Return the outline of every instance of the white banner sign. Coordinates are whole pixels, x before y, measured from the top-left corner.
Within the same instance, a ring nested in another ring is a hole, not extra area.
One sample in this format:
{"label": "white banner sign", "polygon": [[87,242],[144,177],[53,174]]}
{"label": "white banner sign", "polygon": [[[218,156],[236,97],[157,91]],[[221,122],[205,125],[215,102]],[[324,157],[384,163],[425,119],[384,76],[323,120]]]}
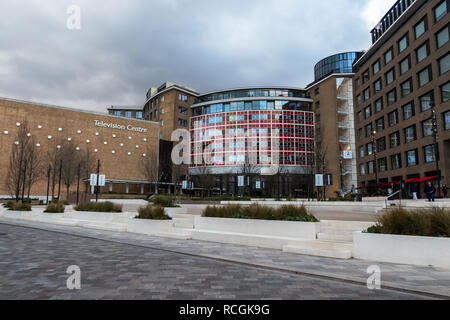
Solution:
{"label": "white banner sign", "polygon": [[238,185],[239,187],[243,187],[244,185],[244,176],[238,176]]}
{"label": "white banner sign", "polygon": [[96,186],[97,184],[97,174],[91,174],[90,179],[90,185],[92,186]]}
{"label": "white banner sign", "polygon": [[324,185],[324,175],[320,174],[316,174],[315,177],[315,186],[318,187],[323,187]]}
{"label": "white banner sign", "polygon": [[105,175],[99,175],[99,186],[104,187],[106,183],[106,179]]}

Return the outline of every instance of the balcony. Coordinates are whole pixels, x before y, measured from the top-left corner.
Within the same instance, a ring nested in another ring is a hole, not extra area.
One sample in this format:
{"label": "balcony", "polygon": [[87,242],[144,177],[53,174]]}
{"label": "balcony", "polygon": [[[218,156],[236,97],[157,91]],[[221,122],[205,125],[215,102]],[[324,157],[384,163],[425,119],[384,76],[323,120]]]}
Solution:
{"label": "balcony", "polygon": [[350,113],[347,109],[339,108],[338,107],[337,113],[343,115],[349,115]]}

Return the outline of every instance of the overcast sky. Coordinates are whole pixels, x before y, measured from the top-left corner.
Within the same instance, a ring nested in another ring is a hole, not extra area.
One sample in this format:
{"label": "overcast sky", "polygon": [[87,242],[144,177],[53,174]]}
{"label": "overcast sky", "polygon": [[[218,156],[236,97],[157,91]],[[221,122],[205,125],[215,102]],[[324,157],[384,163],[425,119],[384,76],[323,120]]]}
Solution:
{"label": "overcast sky", "polygon": [[[393,4],[395,0],[225,0],[53,0],[6,0],[0,2],[0,96],[105,112],[105,108],[113,104],[142,105],[148,88],[158,86],[166,81],[178,83],[195,89],[199,92],[236,87],[266,85],[304,87],[313,80],[313,69],[316,62],[329,55],[340,52],[367,49],[370,45],[370,31]],[[67,7],[77,4],[81,10],[81,30],[67,29]]]}

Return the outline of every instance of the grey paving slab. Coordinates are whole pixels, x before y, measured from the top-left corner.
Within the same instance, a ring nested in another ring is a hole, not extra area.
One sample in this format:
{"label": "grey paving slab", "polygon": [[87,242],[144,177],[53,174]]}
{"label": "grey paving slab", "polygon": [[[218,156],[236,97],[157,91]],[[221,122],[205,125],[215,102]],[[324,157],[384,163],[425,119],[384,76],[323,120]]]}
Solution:
{"label": "grey paving slab", "polygon": [[[290,254],[275,250],[197,241],[187,241],[145,236],[127,233],[121,233],[29,222],[0,219],[4,223],[11,223],[28,227],[24,228],[0,225],[0,233],[10,237],[10,229],[19,228],[18,233],[29,234],[39,233],[30,244],[53,248],[58,238],[72,237],[77,240],[72,247],[68,244],[68,252],[79,252],[82,256],[81,260],[97,261],[99,265],[115,266],[106,268],[104,275],[108,279],[120,273],[114,283],[122,282],[132,288],[140,282],[133,279],[142,279],[142,270],[160,270],[161,266],[167,267],[170,272],[158,274],[170,291],[173,279],[180,280],[186,291],[181,296],[187,295],[193,299],[199,298],[197,292],[202,292],[201,297],[205,298],[207,293],[216,292],[215,298],[225,295],[234,296],[238,299],[256,298],[255,294],[261,293],[259,298],[266,298],[265,291],[271,298],[274,294],[264,290],[268,288],[284,288],[280,297],[297,299],[308,298],[315,299],[339,297],[352,299],[365,298],[417,298],[421,292],[450,297],[450,271],[431,268],[353,260],[342,260]],[[5,236],[0,236],[0,262],[14,260],[16,255],[23,252],[25,256],[44,250],[37,248],[30,252],[29,240],[14,242],[4,241]],[[374,264],[379,265],[382,271],[382,283],[386,296],[379,296],[366,288],[367,267]],[[15,266],[20,273],[30,270],[56,270],[55,266],[43,266],[39,259],[29,259]],[[191,272],[199,270],[195,267],[187,269],[186,264],[170,263],[171,259],[188,261],[194,265],[206,263],[211,269],[203,266],[201,274],[195,273],[188,277]],[[308,288],[299,292],[294,296],[286,279],[293,281],[312,281],[302,283],[299,288]],[[65,254],[53,257],[55,264],[68,262]],[[327,291],[322,295],[318,293],[321,288],[329,288],[331,284],[337,291]],[[225,289],[204,290],[206,283]],[[141,284],[146,288],[163,285],[151,282]],[[236,291],[226,289],[238,278]],[[407,290],[407,294],[391,291],[389,287]],[[348,285],[359,293],[353,294],[343,290]],[[0,263],[0,272],[9,267],[11,263]],[[120,254],[111,254],[111,246],[117,246]],[[261,278],[262,273],[266,276],[276,273],[277,277]],[[216,272],[222,266],[229,272]],[[163,293],[158,291],[157,297],[167,298]],[[157,258],[148,265],[149,256]],[[77,247],[80,240],[93,245],[81,244]],[[241,272],[245,274],[244,278],[236,276]],[[162,260],[161,255],[171,257]],[[48,230],[54,233],[47,233],[40,230]],[[108,287],[106,281],[101,287]],[[6,254],[14,249],[14,254]],[[0,296],[4,287],[0,287]],[[247,270],[258,270],[252,273]],[[104,247],[98,243],[105,243]],[[367,297],[366,289],[370,293]],[[153,272],[149,276],[155,276]]]}

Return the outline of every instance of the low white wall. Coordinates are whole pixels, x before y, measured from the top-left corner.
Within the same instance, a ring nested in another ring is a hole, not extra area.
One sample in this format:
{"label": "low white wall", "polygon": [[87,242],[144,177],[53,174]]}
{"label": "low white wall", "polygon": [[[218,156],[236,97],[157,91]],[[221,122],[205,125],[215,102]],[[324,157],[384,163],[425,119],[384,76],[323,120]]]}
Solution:
{"label": "low white wall", "polygon": [[450,269],[450,238],[445,238],[423,237],[396,235],[370,234],[359,232],[354,232],[354,246],[353,253],[355,258],[360,259],[384,262],[418,265],[421,266],[432,266]]}
{"label": "low white wall", "polygon": [[162,232],[169,230],[173,227],[173,220],[159,220],[137,219],[133,219],[129,221],[127,228],[127,232],[149,235],[155,235]]}
{"label": "low white wall", "polygon": [[195,229],[226,232],[261,235],[266,236],[271,236],[286,237],[304,239],[316,239],[317,233],[320,233],[320,223],[299,222],[264,220],[228,219],[230,218],[211,218],[196,216],[195,219]]}

